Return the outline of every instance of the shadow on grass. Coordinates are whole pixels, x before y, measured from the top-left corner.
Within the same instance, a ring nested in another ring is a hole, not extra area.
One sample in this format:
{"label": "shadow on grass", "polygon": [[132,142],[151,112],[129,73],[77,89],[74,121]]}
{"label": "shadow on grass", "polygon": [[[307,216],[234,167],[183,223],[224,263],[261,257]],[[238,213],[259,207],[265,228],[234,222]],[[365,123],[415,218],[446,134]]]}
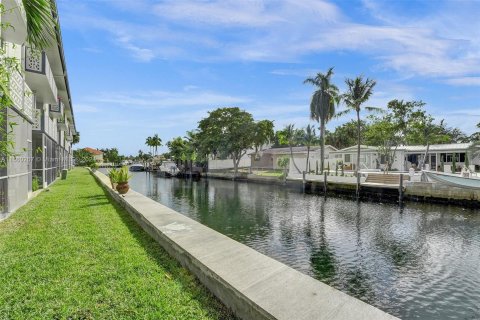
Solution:
{"label": "shadow on grass", "polygon": [[[92,178],[101,189],[104,195],[99,195],[92,197],[84,197],[87,198],[104,198],[108,199],[108,203],[113,206],[124,224],[135,239],[144,249],[148,256],[159,265],[176,280],[180,283],[182,287],[194,300],[198,301],[201,306],[206,309],[211,316],[215,316],[214,309],[218,312],[219,319],[238,319],[233,315],[232,311],[225,306],[212,294],[187,270],[188,274],[194,278],[194,285],[202,288],[201,292],[195,292],[189,279],[185,277],[182,270],[186,270],[183,266],[166,252],[160,244],[145,231],[141,227],[126,210],[118,204],[104,187],[93,176]],[[105,201],[100,204],[91,205],[105,205]],[[217,301],[215,305],[211,305],[213,301]],[[201,295],[205,296],[202,299]]]}

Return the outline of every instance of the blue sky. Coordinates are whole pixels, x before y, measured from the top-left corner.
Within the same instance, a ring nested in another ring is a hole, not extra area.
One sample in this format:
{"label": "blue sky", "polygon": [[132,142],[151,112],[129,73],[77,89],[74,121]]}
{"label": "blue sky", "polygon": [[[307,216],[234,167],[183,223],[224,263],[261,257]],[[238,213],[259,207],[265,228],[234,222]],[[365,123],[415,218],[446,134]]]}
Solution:
{"label": "blue sky", "polygon": [[[369,106],[385,107],[391,99],[422,100],[427,103],[427,109],[438,119],[472,134],[480,117],[480,1],[336,1],[292,0],[274,1],[224,0],[200,1],[94,0],[88,1],[58,0],[59,10],[76,123],[81,133],[81,142],[77,147],[118,147],[122,154],[136,154],[139,149],[148,150],[144,143],[146,137],[158,133],[165,143],[175,136],[184,136],[186,131],[196,128],[198,121],[217,107],[238,106],[252,113],[256,120],[273,119],[277,130],[290,122],[300,127],[309,123],[309,101],[313,88],[302,83],[305,78],[335,66],[334,82],[343,90],[345,78],[362,74],[378,81]],[[352,115],[330,122],[329,129],[352,119]]]}

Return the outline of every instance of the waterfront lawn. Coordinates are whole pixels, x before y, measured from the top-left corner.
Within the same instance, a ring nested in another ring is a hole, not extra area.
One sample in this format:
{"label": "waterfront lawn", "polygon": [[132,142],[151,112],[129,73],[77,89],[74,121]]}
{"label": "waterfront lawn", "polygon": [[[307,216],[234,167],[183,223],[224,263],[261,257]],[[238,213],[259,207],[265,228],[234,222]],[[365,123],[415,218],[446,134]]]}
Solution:
{"label": "waterfront lawn", "polygon": [[266,171],[259,171],[255,173],[255,175],[269,177],[281,177],[283,175],[283,171],[279,170],[268,170]]}
{"label": "waterfront lawn", "polygon": [[85,169],[74,169],[68,173],[68,179],[58,181],[52,186],[0,224],[0,319],[31,319],[35,318],[62,319],[129,319],[133,318],[152,319],[228,319],[233,317],[229,311],[204,288],[197,281],[187,270],[183,268],[134,222],[127,212],[111,200]]}

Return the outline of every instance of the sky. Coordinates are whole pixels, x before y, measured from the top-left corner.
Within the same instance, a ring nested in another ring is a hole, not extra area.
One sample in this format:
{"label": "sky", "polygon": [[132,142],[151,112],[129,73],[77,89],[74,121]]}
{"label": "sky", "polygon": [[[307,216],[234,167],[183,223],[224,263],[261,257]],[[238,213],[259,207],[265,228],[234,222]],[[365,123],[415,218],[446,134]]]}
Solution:
{"label": "sky", "polygon": [[[345,90],[345,79],[361,75],[376,80],[377,84],[367,105],[384,108],[391,99],[424,100],[427,109],[438,121],[444,118],[448,125],[458,127],[469,134],[475,132],[475,126],[480,120],[480,1],[441,1],[307,0],[201,0],[156,1],[140,0],[57,0],[76,125],[81,134],[81,142],[75,147],[116,148],[124,155],[136,155],[140,149],[147,152],[146,137],[158,134],[164,143],[197,127],[198,122],[218,107],[237,106],[251,113],[256,120],[273,119],[276,131],[291,123],[301,128],[309,123],[309,104],[314,87],[302,83],[304,79],[334,66],[333,81],[341,91]],[[353,114],[331,121],[326,127],[330,130],[354,118]],[[168,151],[164,145],[160,152]]]}

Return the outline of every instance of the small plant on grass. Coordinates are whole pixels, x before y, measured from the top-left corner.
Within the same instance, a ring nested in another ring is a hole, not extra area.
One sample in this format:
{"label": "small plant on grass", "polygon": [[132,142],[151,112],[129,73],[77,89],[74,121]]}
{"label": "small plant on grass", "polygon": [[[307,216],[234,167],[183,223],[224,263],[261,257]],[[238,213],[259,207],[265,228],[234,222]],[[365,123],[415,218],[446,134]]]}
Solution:
{"label": "small plant on grass", "polygon": [[340,162],[341,168],[341,176],[344,176],[344,166],[342,161]]}
{"label": "small plant on grass", "polygon": [[32,180],[32,191],[36,191],[40,188],[39,186],[39,182],[38,177],[33,177]]}
{"label": "small plant on grass", "polygon": [[338,165],[339,167],[338,160],[335,165],[335,176],[338,176]]}
{"label": "small plant on grass", "polygon": [[95,162],[94,162],[89,165],[89,166],[94,173],[98,168],[98,164]]}

